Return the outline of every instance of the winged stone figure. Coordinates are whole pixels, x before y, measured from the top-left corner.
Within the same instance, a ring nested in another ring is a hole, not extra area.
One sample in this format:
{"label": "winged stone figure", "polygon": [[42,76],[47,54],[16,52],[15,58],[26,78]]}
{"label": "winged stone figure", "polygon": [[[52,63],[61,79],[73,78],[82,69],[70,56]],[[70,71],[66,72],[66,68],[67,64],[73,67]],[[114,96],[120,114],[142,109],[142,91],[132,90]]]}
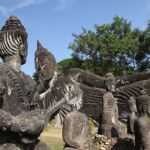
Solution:
{"label": "winged stone figure", "polygon": [[[80,108],[80,111],[84,113],[89,117],[90,117],[97,122],[99,122],[102,114],[103,102],[103,96],[107,91],[107,84],[106,86],[107,77],[101,77],[92,73],[76,68],[71,68],[64,72],[60,74],[59,68],[54,56],[47,49],[43,47],[41,43],[38,40],[37,44],[37,48],[35,56],[35,62],[36,70],[40,80],[39,89],[41,99],[42,107],[46,108],[51,105],[51,106],[59,101],[64,98],[69,102],[61,108],[59,112],[60,118],[63,118],[67,113],[71,111],[70,105],[74,105],[76,107]],[[116,90],[113,94],[117,101],[118,111],[119,115],[119,119],[126,119],[129,111],[128,108],[128,102],[131,96],[136,99],[140,94],[140,90],[145,89],[150,90],[150,72],[144,72],[142,73],[137,73],[132,75],[128,75],[119,77],[116,77]]]}

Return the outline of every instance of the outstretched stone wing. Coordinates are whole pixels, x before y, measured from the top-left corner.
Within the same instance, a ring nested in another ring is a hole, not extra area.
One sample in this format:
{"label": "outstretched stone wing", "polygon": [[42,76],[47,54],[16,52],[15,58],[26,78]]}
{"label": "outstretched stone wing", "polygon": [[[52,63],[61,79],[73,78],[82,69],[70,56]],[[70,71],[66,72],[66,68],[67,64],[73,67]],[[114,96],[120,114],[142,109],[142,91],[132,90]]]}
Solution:
{"label": "outstretched stone wing", "polygon": [[[54,56],[38,42],[37,51],[35,57],[35,61],[37,72],[39,76],[41,83],[40,89],[41,104],[43,108],[48,108],[46,107],[52,106],[58,102],[62,99],[66,99],[68,104],[63,105],[59,112],[62,117],[68,112],[71,111],[71,107],[72,105],[79,109],[88,116],[98,121],[102,112],[102,100],[103,96],[106,91],[106,86],[105,84],[106,78],[102,77],[96,75],[80,69],[74,68],[69,69],[60,75],[57,66]],[[137,74],[118,77],[116,78],[117,84],[117,90],[114,96],[118,99],[119,117],[122,118],[126,117],[128,112],[128,101],[132,95],[136,99],[140,93],[141,89],[146,89],[150,92],[150,73],[135,73]],[[50,74],[51,74],[50,78],[45,78]],[[53,64],[54,68],[50,65]],[[44,79],[50,79],[48,80],[42,80]],[[40,59],[41,57],[42,55],[42,59]]]}
{"label": "outstretched stone wing", "polygon": [[132,75],[125,76],[119,77],[117,79],[117,83],[118,89],[116,93],[115,92],[115,96],[118,100],[118,104],[119,114],[120,118],[126,118],[129,111],[128,108],[128,102],[130,98],[130,97],[134,97],[137,101],[137,98],[140,94],[141,90],[146,90],[150,95],[150,73],[148,72],[146,73],[142,72],[144,73],[139,73]]}
{"label": "outstretched stone wing", "polygon": [[[72,111],[72,106],[76,107],[78,109],[89,117],[90,117],[97,121],[99,120],[99,115],[101,114],[102,110],[102,99],[103,95],[106,91],[104,87],[105,87],[105,78],[102,78],[94,74],[86,72],[86,71],[80,69],[74,68],[70,68],[72,69],[69,69],[60,76],[57,79],[53,84],[53,86],[46,91],[47,92],[41,94],[42,103],[42,107],[46,108],[50,106],[52,106],[57,103],[62,99],[66,99],[67,103],[68,104],[63,105],[59,112],[62,119],[68,112]],[[50,82],[54,80],[52,79]]]}
{"label": "outstretched stone wing", "polygon": [[106,92],[105,89],[103,89],[92,87],[82,84],[80,84],[80,87],[83,92],[83,105],[81,109],[81,113],[82,112],[88,116],[88,117],[92,118],[97,121],[99,121],[100,115],[102,112],[102,101],[104,93]]}

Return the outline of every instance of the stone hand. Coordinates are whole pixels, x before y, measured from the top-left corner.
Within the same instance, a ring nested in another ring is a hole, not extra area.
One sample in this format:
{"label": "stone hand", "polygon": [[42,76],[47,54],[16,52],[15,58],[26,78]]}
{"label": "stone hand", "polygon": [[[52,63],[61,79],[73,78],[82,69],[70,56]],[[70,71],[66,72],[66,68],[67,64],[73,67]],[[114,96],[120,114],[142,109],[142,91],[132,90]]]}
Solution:
{"label": "stone hand", "polygon": [[18,126],[17,124],[19,131],[20,129],[20,132],[33,135],[38,135],[43,131],[44,127],[44,121],[43,120],[39,120],[37,117],[33,117],[30,119],[26,119],[22,120],[24,119],[19,119]]}

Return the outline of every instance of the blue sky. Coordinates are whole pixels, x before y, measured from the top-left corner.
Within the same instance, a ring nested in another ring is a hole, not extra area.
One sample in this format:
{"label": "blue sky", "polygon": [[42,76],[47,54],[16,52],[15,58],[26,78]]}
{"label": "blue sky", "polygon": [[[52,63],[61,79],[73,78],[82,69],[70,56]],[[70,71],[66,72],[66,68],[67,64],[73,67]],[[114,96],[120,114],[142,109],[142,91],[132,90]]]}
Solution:
{"label": "blue sky", "polygon": [[72,33],[78,34],[82,32],[82,27],[92,30],[94,29],[94,24],[99,24],[99,25],[112,22],[112,18],[116,15],[123,17],[132,22],[132,27],[137,27],[141,29],[146,29],[147,23],[150,18],[150,0],[0,0],[0,27],[5,24],[6,19],[11,15],[15,15],[20,18],[21,21],[25,27],[27,31],[29,36],[28,41],[29,48],[28,49],[28,54],[27,63],[21,69],[27,74],[32,75],[35,70],[34,67],[34,55],[36,48],[36,40],[38,40],[48,49],[53,53],[57,61],[58,62],[66,58],[69,58],[72,52],[68,47],[69,43],[73,41]]}

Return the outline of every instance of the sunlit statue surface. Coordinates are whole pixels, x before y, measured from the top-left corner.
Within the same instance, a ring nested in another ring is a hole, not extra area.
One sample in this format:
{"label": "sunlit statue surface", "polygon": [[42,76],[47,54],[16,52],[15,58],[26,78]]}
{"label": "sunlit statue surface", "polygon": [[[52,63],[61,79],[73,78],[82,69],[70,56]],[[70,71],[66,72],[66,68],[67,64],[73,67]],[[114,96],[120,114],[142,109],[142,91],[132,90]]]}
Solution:
{"label": "sunlit statue surface", "polygon": [[95,150],[94,145],[92,141],[92,137],[90,128],[89,123],[88,117],[84,114],[80,112],[76,109],[74,108],[72,112],[71,112],[67,115],[66,116],[63,123],[63,134],[62,132],[63,139],[65,143],[65,150]]}
{"label": "sunlit statue surface", "polygon": [[37,87],[35,83],[32,78],[24,74],[21,70],[21,65],[26,62],[27,50],[27,34],[25,29],[18,18],[12,15],[6,22],[6,24],[2,28],[0,32],[0,56],[3,60],[3,64],[0,64],[0,149],[9,150],[49,150],[48,146],[37,139],[41,133],[48,122],[50,121],[51,115],[57,111],[63,103],[65,101],[62,101],[53,107],[46,110],[44,109],[39,109],[40,103],[39,95],[37,91]]}
{"label": "sunlit statue surface", "polygon": [[138,150],[150,150],[150,139],[149,141],[150,137],[150,96],[145,92],[147,91],[143,90],[142,89],[141,94],[138,98],[138,102],[137,106],[138,108],[139,116],[136,123],[135,130],[135,149]]}
{"label": "sunlit statue surface", "polygon": [[127,122],[128,120],[127,124],[128,128],[128,133],[133,135],[135,132],[135,123],[137,120],[137,110],[136,101],[134,97],[130,97],[128,104],[129,106],[129,114]]}

